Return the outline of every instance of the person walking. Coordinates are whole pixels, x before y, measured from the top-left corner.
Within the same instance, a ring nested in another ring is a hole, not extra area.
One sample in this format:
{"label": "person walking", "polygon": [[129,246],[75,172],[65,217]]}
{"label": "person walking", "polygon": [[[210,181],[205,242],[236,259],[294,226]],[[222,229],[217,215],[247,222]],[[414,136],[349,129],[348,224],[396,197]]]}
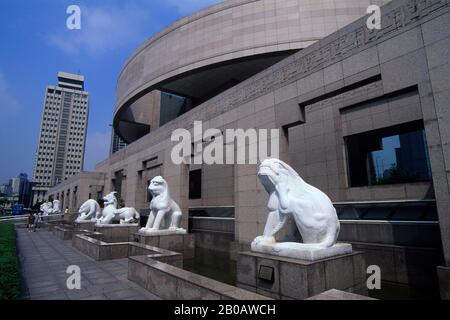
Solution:
{"label": "person walking", "polygon": [[31,211],[28,217],[28,232],[32,232],[33,226],[34,228],[35,221],[35,217],[33,213]]}
{"label": "person walking", "polygon": [[35,212],[33,215],[34,219],[33,231],[34,233],[39,226],[39,214]]}

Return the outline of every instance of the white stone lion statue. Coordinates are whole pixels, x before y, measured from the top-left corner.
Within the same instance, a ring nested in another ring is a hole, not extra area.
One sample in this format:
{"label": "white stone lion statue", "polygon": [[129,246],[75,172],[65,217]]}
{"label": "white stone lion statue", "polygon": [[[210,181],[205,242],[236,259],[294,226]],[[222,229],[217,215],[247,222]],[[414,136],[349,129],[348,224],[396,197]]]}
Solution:
{"label": "white stone lion statue", "polygon": [[159,234],[182,233],[186,233],[186,230],[180,227],[182,215],[180,208],[176,202],[171,198],[168,185],[162,176],[156,176],[151,181],[148,189],[151,193],[153,197],[150,204],[150,212],[146,227],[139,230],[139,233],[144,234]]}
{"label": "white stone lion statue", "polygon": [[53,214],[60,214],[62,212],[60,206],[60,200],[57,200],[57,199],[53,201],[52,215]]}
{"label": "white stone lion statue", "polygon": [[[327,195],[318,189],[304,181],[289,165],[278,159],[266,159],[260,165],[258,175],[260,181],[269,195],[268,206],[268,216],[263,235],[255,238],[251,245],[252,251],[309,260],[313,260],[339,254],[351,252],[351,244],[345,244],[335,245],[339,233],[340,227],[335,208]],[[275,235],[288,223],[294,222],[302,238],[303,243],[295,242],[276,242]]]}
{"label": "white stone lion statue", "polygon": [[42,214],[42,216],[47,216],[52,213],[53,207],[53,206],[52,202],[48,201],[49,202],[44,202],[40,207],[40,211]]}
{"label": "white stone lion statue", "polygon": [[60,214],[61,212],[60,205],[60,201],[58,200],[53,200],[53,202],[49,201],[44,203],[40,206],[40,210],[42,214],[42,216],[47,216],[53,214]]}
{"label": "white stone lion statue", "polygon": [[97,201],[93,199],[89,199],[80,206],[79,211],[79,215],[75,221],[76,222],[80,223],[81,222],[96,222],[98,218],[99,219],[101,218],[101,214],[102,212],[100,206]]}
{"label": "white stone lion statue", "polygon": [[116,196],[115,197],[116,192],[112,192],[103,197],[104,203],[104,208],[102,211],[101,217],[97,220],[97,224],[113,224],[114,222],[118,222],[121,224],[125,224],[138,223],[140,215],[134,208],[128,207],[118,209],[117,206],[118,202]]}

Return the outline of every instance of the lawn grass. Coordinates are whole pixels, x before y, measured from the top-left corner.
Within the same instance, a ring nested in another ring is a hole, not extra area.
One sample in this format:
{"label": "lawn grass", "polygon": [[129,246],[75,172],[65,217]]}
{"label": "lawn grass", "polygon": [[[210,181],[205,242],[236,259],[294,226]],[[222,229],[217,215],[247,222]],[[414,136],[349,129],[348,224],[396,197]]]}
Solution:
{"label": "lawn grass", "polygon": [[10,300],[19,298],[19,275],[16,251],[16,235],[14,225],[8,224],[0,224],[0,300]]}

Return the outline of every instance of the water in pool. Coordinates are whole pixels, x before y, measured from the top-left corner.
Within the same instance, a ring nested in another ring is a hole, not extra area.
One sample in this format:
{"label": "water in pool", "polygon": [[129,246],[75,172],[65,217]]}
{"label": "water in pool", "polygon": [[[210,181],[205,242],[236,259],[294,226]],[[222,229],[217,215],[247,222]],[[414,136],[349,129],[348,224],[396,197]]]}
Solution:
{"label": "water in pool", "polygon": [[230,253],[220,251],[195,247],[195,257],[192,259],[185,259],[183,262],[183,268],[188,271],[208,277],[218,281],[232,285],[236,285],[236,261],[230,260]]}
{"label": "water in pool", "polygon": [[[196,247],[195,256],[193,259],[185,259],[183,268],[188,271],[205,276],[218,281],[232,285],[236,285],[236,261],[232,260],[229,253],[220,251]],[[405,285],[382,281],[381,290],[369,290],[369,296],[377,299],[386,300],[422,300],[439,299],[439,292],[435,289],[420,289]]]}

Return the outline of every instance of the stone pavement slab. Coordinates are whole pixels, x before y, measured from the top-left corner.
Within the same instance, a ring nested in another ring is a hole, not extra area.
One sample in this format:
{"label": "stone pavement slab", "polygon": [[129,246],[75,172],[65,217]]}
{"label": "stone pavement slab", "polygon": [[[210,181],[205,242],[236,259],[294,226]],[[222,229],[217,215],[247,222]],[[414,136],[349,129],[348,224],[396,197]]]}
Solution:
{"label": "stone pavement slab", "polygon": [[[57,238],[50,232],[41,230],[30,234],[26,229],[17,228],[17,245],[22,277],[21,294],[21,299],[44,300],[146,300],[160,299],[158,297],[140,287],[127,279],[128,265],[128,259],[111,260],[98,262],[80,253],[72,247],[71,241],[64,241]],[[81,272],[81,290],[69,290],[66,285],[67,278],[71,275],[66,273],[67,267],[71,265],[79,265]]]}

